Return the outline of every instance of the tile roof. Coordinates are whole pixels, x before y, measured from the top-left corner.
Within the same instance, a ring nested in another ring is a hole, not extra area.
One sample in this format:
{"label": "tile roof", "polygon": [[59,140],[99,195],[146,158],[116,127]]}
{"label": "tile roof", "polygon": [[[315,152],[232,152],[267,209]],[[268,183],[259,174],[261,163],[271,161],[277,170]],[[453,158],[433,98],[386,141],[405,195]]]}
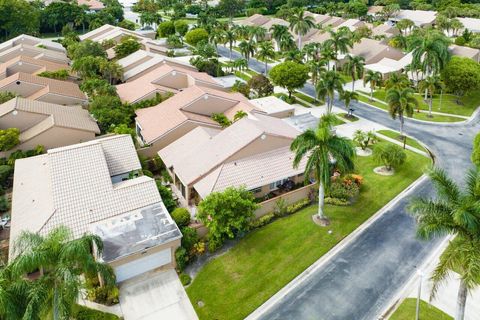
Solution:
{"label": "tile roof", "polygon": [[294,111],[295,107],[287,103],[281,99],[277,97],[273,96],[269,96],[260,98],[250,100],[250,103],[254,105],[259,111],[264,113],[268,115],[288,111]]}
{"label": "tile roof", "polygon": [[414,10],[399,10],[395,15],[390,18],[392,20],[398,21],[403,19],[407,19],[412,20],[415,24],[417,26],[423,26],[423,25],[432,23],[435,21],[437,13],[436,11]]}
{"label": "tile roof", "polygon": [[45,39],[43,39],[28,35],[22,34],[14,38],[8,40],[0,44],[0,53],[6,49],[14,47],[20,45],[24,44],[26,45],[38,47],[40,45],[44,46],[48,50],[52,50],[57,51],[62,53],[66,53],[66,49],[60,43]]}
{"label": "tile roof", "polygon": [[[293,140],[299,133],[296,129],[279,119],[256,114],[247,118],[241,119],[217,134],[208,139],[204,133],[204,141],[197,140],[196,143],[192,137],[198,136],[198,130],[194,130],[158,152],[167,167],[173,166],[175,173],[184,184],[188,185],[196,182],[215,169],[225,161],[232,156],[254,141],[267,135],[272,136],[282,137]],[[189,145],[188,153],[180,153],[186,150],[185,145]]]}
{"label": "tile roof", "polygon": [[[201,122],[213,126],[219,126],[216,122],[211,119],[211,114],[221,112],[231,119],[239,109],[249,113],[254,107],[242,94],[236,93],[229,93],[204,87],[196,86],[192,86],[173,96],[154,107],[139,109],[136,112],[137,116],[136,121],[141,127],[141,134],[146,143],[152,143],[184,122],[190,120]],[[213,105],[206,98],[211,99],[219,100],[220,107],[218,104]],[[195,106],[195,109],[189,108],[194,102],[202,102],[201,106]]]}
{"label": "tile roof", "polygon": [[62,63],[68,63],[69,59],[64,52],[59,51],[50,49],[46,49],[41,47],[30,45],[25,43],[21,43],[14,46],[5,46],[2,48],[0,48],[0,61],[5,62],[15,57],[22,55],[27,55],[32,57],[35,59],[50,60]]}
{"label": "tile roof", "polygon": [[85,5],[89,7],[89,9],[94,10],[100,10],[105,8],[105,5],[101,2],[97,0],[77,0],[78,5],[80,6]]}
{"label": "tile roof", "polygon": [[111,177],[120,174],[126,174],[141,168],[133,142],[129,135],[115,135],[83,143],[50,150],[44,155],[18,160],[16,164],[13,190],[11,235],[14,240],[23,229],[44,234],[61,225],[65,225],[72,230],[74,237],[78,237],[89,231],[91,224],[152,205],[160,203],[161,199],[155,181],[149,177],[143,176],[115,184]]}
{"label": "tile roof", "polygon": [[388,57],[390,53],[394,54],[403,58],[404,54],[397,49],[381,43],[381,41],[371,39],[367,38],[362,38],[360,42],[355,43],[350,50],[350,54],[363,57],[368,64],[369,60],[377,56],[378,55],[383,53],[385,57]]}
{"label": "tile roof", "polygon": [[23,65],[29,65],[37,68],[31,73],[33,74],[40,73],[44,71],[56,71],[64,69],[67,70],[70,68],[68,64],[64,63],[58,63],[41,59],[37,59],[27,56],[22,55],[0,64],[0,74],[6,73],[9,68],[15,67],[19,67]]}
{"label": "tile roof", "polygon": [[470,58],[478,62],[479,62],[480,53],[480,49],[478,49],[462,46],[455,45],[451,45],[449,48],[449,52],[450,51],[452,55]]}
{"label": "tile roof", "polygon": [[458,17],[457,19],[462,23],[465,29],[467,29],[472,32],[480,32],[480,19],[476,18],[466,18]]}
{"label": "tile roof", "polygon": [[399,30],[395,27],[389,25],[385,23],[377,26],[372,29],[372,35],[375,36],[384,35],[388,37],[399,33]]}

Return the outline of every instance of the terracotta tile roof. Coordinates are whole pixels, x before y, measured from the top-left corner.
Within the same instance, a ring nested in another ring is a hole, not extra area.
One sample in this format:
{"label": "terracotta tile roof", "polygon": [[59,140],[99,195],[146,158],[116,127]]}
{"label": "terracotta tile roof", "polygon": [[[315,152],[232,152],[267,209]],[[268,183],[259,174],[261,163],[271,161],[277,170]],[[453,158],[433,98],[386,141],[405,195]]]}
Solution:
{"label": "terracotta tile roof", "polygon": [[102,2],[95,0],[77,0],[77,2],[79,6],[84,5],[88,6],[90,10],[100,10],[105,8],[104,4]]}
{"label": "terracotta tile roof", "polygon": [[35,59],[31,57],[22,55],[0,64],[0,74],[6,73],[8,69],[15,66],[19,67],[24,64],[25,64],[37,67],[37,69],[31,74],[36,74],[40,73],[44,71],[56,71],[64,69],[65,70],[69,70],[70,68],[68,64],[58,63],[50,61],[39,59]]}

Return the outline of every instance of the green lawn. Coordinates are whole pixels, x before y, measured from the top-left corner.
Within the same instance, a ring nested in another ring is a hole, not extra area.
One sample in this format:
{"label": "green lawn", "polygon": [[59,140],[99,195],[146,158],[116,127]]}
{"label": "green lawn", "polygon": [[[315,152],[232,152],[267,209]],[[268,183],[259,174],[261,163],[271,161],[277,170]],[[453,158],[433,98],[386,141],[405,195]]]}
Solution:
{"label": "green lawn", "polygon": [[293,93],[293,95],[313,105],[319,106],[323,104],[323,102],[322,102],[300,92],[297,91]]}
{"label": "green lawn", "polygon": [[[393,320],[414,320],[416,312],[416,298],[406,298],[392,316],[388,319]],[[420,302],[420,311],[419,318],[422,320],[453,320],[453,318],[437,308],[433,306],[422,300]]]}
{"label": "green lawn", "polygon": [[[379,130],[377,132],[383,135],[396,140],[402,143],[403,143],[403,138],[400,137],[400,133],[392,130]],[[421,151],[422,151],[426,150],[424,148],[417,140],[407,137],[406,144],[417,149]]]}
{"label": "green lawn", "polygon": [[353,115],[354,116],[347,116],[347,113],[340,113],[336,115],[339,116],[345,119],[346,119],[351,122],[354,122],[359,120],[359,118]]}
{"label": "green lawn", "polygon": [[[480,105],[480,91],[476,90],[478,91],[473,92],[468,95],[462,96],[459,100],[461,104],[457,104],[456,99],[458,98],[454,95],[450,94],[443,94],[442,99],[442,103],[440,106],[440,94],[434,95],[433,103],[432,107],[432,111],[453,114],[453,115],[470,116]],[[428,110],[429,108],[428,104],[423,100],[424,96],[419,94],[414,94],[419,103],[419,108],[422,110]],[[374,92],[374,97],[383,101],[385,101],[386,91],[381,89]]]}
{"label": "green lawn", "polygon": [[[427,121],[438,122],[456,122],[465,121],[465,119],[453,116],[435,115],[432,118],[428,117],[427,113],[418,112],[414,112],[413,117],[411,118],[415,119]],[[361,94],[359,94],[359,98],[358,96],[359,101],[372,105],[385,110],[388,110],[388,106],[385,104],[375,100],[370,101],[368,93],[368,97]]]}
{"label": "green lawn", "polygon": [[234,75],[242,79],[243,80],[248,82],[249,81],[251,77],[243,72],[237,70],[237,71],[234,72]]}
{"label": "green lawn", "polygon": [[352,78],[351,75],[346,74],[342,72],[339,73],[340,76],[345,82],[346,83],[352,82]]}
{"label": "green lawn", "polygon": [[[326,214],[331,218],[331,225],[327,228],[319,227],[312,222],[311,217],[317,210],[316,206],[312,206],[290,216],[283,218],[250,233],[228,252],[205,265],[195,278],[190,286],[186,289],[200,319],[227,319],[232,320],[244,318],[322,256],[419,177],[430,162],[428,158],[407,150],[408,161],[395,175],[388,177],[375,174],[373,170],[378,164],[373,162],[373,157],[357,157],[356,162],[358,174],[364,176],[364,183],[358,199],[354,205],[346,207],[326,205]],[[198,307],[198,301],[203,301],[204,307]],[[329,229],[332,233],[328,234]]]}

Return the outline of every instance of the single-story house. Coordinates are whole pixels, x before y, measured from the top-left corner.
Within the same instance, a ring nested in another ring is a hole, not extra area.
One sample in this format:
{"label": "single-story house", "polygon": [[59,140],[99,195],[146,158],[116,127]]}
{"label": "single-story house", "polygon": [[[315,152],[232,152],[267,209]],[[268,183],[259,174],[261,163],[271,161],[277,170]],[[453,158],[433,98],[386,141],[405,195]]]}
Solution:
{"label": "single-story house", "polygon": [[100,259],[112,266],[118,283],[157,268],[173,268],[175,264],[174,251],[179,247],[182,235],[166,209],[153,179],[140,174],[141,166],[132,139],[130,135],[113,135],[88,142],[50,150],[45,154],[16,161],[15,168],[12,203],[11,226],[10,259],[16,255],[13,249],[15,239],[25,230],[45,235],[56,227],[65,226],[71,229],[74,239],[91,232],[101,237],[104,243],[104,251]]}
{"label": "single-story house", "polygon": [[65,64],[69,63],[65,48],[59,43],[23,34],[0,44],[0,63],[3,63],[19,56],[28,56],[36,59],[40,59]]}
{"label": "single-story house", "polygon": [[295,107],[287,103],[283,100],[277,97],[273,96],[264,97],[250,100],[249,101],[255,108],[255,112],[269,116],[279,118],[286,118],[294,115]]}
{"label": "single-story house", "polygon": [[197,69],[190,65],[168,57],[143,50],[139,50],[123,58],[118,60],[117,63],[122,66],[123,72],[123,81],[128,82],[132,81],[142,76],[156,68],[160,66],[165,64],[174,67],[179,67],[188,69],[193,71],[197,71]]}
{"label": "single-story house", "polygon": [[63,105],[84,105],[88,101],[84,93],[80,90],[78,85],[72,82],[64,81],[42,77],[21,72],[19,72],[4,79],[0,80],[0,92],[12,92],[19,96],[32,100],[36,100]]}
{"label": "single-story house", "polygon": [[244,186],[253,192],[256,198],[260,198],[282,187],[286,183],[292,184],[303,183],[303,174],[306,160],[301,163],[297,169],[293,168],[293,154],[290,150],[290,145],[294,138],[301,133],[283,120],[254,113],[248,117],[240,120],[223,130],[202,127],[198,127],[160,151],[158,153],[173,178],[173,182],[183,198],[190,205],[194,205],[213,192],[221,191],[231,186]]}
{"label": "single-story house", "polygon": [[70,68],[68,64],[55,62],[39,59],[35,59],[31,57],[27,56],[20,55],[10,60],[0,64],[0,79],[4,79],[19,72],[21,72],[35,75],[46,71],[51,72],[62,70],[69,70]]}
{"label": "single-story house", "polygon": [[368,9],[367,15],[375,16],[381,14],[383,10],[384,6],[370,6]]}
{"label": "single-story house", "polygon": [[80,6],[82,6],[84,5],[88,7],[88,10],[94,12],[102,10],[106,7],[105,6],[101,1],[95,0],[77,0],[77,4]]}
{"label": "single-story house", "polygon": [[436,11],[414,10],[402,10],[397,11],[392,17],[389,18],[389,22],[393,24],[401,20],[406,19],[413,21],[417,27],[423,27],[433,25],[435,21],[437,13]]}
{"label": "single-story house", "polygon": [[136,112],[136,132],[141,144],[147,147],[141,150],[142,154],[149,156],[155,156],[157,152],[189,132],[199,126],[221,129],[221,125],[212,119],[212,114],[217,113],[224,114],[228,119],[233,120],[236,113],[240,111],[249,112],[254,109],[254,105],[240,93],[230,93],[200,86],[191,86],[166,100],[154,107],[139,109]]}
{"label": "single-story house", "polygon": [[133,103],[152,98],[158,93],[162,94],[168,92],[173,93],[177,93],[193,85],[198,85],[221,90],[226,89],[212,77],[206,73],[202,72],[194,71],[192,69],[164,64],[148,72],[132,81],[126,83],[120,84],[116,86],[119,97],[125,102]]}
{"label": "single-story house", "polygon": [[480,62],[480,49],[478,49],[462,46],[454,45],[450,45],[449,48],[450,53],[454,56],[466,57],[471,59],[477,62]]}
{"label": "single-story house", "polygon": [[384,58],[379,61],[375,63],[370,64],[366,64],[364,68],[367,70],[371,70],[376,72],[380,72],[383,76],[394,72],[398,72],[404,69],[411,63],[412,59],[412,53],[408,53],[408,54],[398,60],[388,58]]}
{"label": "single-story house", "polygon": [[313,17],[314,21],[317,25],[323,25],[324,23],[332,18],[330,15],[325,15],[321,14],[313,13],[309,11],[305,11],[305,15]]}
{"label": "single-story house", "polygon": [[[17,97],[0,105],[0,129],[16,128],[20,130],[20,144],[8,152],[19,150],[29,150],[34,148],[38,145],[44,146],[47,150],[50,149],[88,141],[94,139],[96,134],[101,134],[97,124],[87,111],[80,106],[65,106]],[[7,154],[0,152],[0,157]]]}
{"label": "single-story house", "polygon": [[345,27],[349,29],[349,30],[353,32],[354,31],[358,28],[361,27],[366,26],[366,23],[358,19],[348,19],[333,29],[336,30],[341,29],[339,28]]}
{"label": "single-story house", "polygon": [[346,20],[340,17],[332,16],[329,20],[325,21],[322,25],[324,26],[328,26],[333,27],[331,28],[337,27],[346,22]]}
{"label": "single-story house", "polygon": [[476,18],[465,18],[459,17],[457,18],[463,25],[465,30],[466,29],[467,29],[472,32],[476,33],[480,33],[480,19]]}
{"label": "single-story house", "polygon": [[113,26],[105,23],[105,25],[79,36],[81,41],[88,40],[92,40],[92,41],[101,43],[106,40],[112,40],[119,43],[122,38],[126,36],[132,36],[141,39],[145,36],[134,31],[123,28],[117,26]]}
{"label": "single-story house", "polygon": [[261,14],[255,14],[245,19],[240,20],[235,22],[235,23],[239,25],[252,26],[262,26],[270,20],[270,17],[265,16]]}
{"label": "single-story house", "polygon": [[362,38],[360,42],[354,44],[350,50],[349,54],[356,56],[362,56],[365,60],[365,64],[371,64],[376,63],[385,58],[388,58],[394,60],[398,60],[405,56],[401,51],[397,49],[384,44],[380,41],[366,38]]}
{"label": "single-story house", "polygon": [[395,27],[385,23],[372,28],[372,36],[384,36],[387,38],[389,38],[399,34],[399,30]]}

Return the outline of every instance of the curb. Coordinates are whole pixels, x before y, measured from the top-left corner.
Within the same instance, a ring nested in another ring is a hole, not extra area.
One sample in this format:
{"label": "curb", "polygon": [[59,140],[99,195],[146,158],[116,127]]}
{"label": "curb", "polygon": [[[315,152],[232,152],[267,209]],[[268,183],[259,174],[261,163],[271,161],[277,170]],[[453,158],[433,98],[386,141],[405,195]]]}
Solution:
{"label": "curb", "polygon": [[365,230],[377,220],[388,210],[416,187],[420,184],[428,179],[427,175],[424,174],[416,180],[400,193],[391,200],[383,207],[337,244],[324,255],[321,257],[313,264],[306,269],[275,294],[244,319],[247,320],[255,320],[259,318],[299,285],[312,273],[320,268],[351,242],[353,241]]}

